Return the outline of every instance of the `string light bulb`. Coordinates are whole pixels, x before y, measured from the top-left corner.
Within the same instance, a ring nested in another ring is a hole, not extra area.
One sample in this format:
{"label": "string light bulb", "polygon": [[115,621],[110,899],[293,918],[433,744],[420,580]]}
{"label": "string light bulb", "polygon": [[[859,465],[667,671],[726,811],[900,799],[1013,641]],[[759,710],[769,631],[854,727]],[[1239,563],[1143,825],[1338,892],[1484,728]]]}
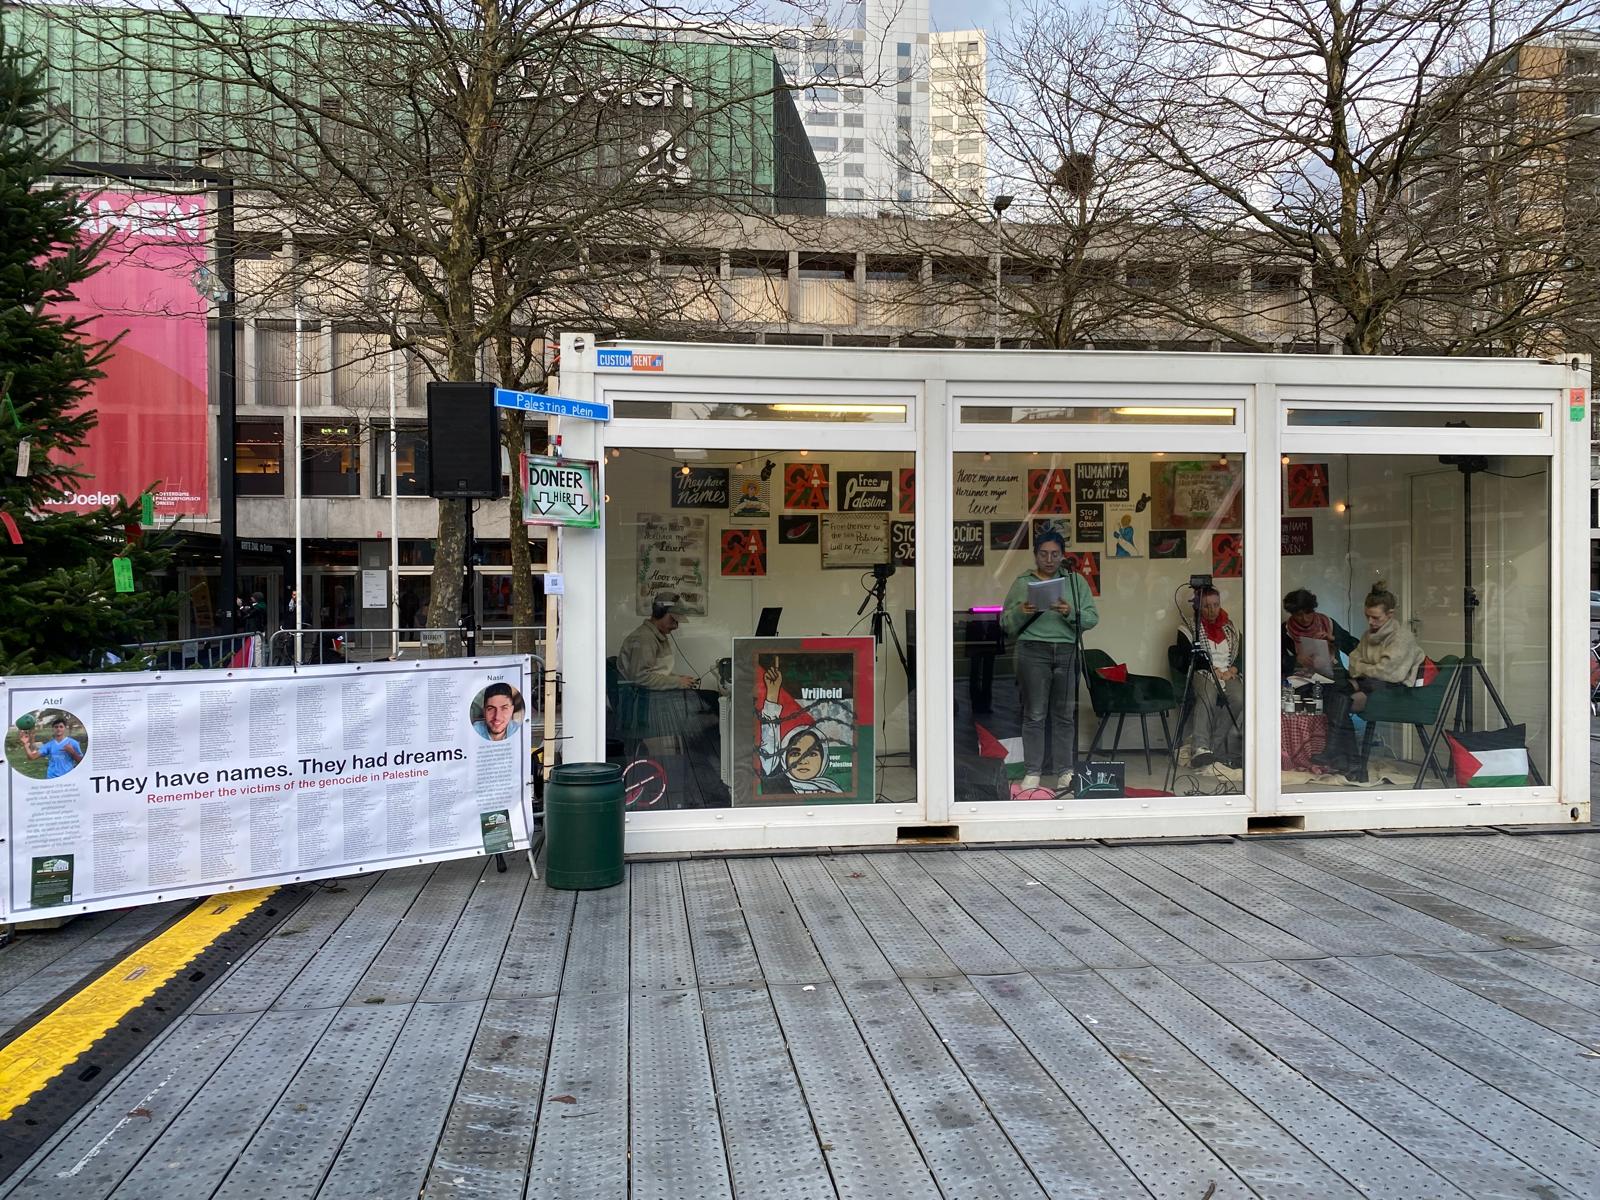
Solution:
{"label": "string light bulb", "polygon": [[809,456],[810,451],[806,449],[802,449],[798,451],[798,452],[801,457],[805,457]]}
{"label": "string light bulb", "polygon": [[680,467],[680,474],[684,476],[690,476],[691,470],[688,464],[685,464]]}
{"label": "string light bulb", "polygon": [[1286,455],[1282,455],[1280,460],[1282,465],[1290,465],[1290,456]]}
{"label": "string light bulb", "polygon": [[1335,512],[1342,514],[1346,512],[1348,508],[1345,502],[1336,502],[1334,506]]}

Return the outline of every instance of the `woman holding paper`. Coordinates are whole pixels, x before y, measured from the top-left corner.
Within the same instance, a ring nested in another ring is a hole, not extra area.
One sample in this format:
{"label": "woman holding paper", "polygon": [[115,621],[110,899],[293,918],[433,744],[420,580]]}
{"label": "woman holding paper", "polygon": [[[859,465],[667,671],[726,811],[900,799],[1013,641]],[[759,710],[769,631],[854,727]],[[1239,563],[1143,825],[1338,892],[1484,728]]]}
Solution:
{"label": "woman holding paper", "polygon": [[1058,529],[1046,528],[1034,544],[1035,567],[1016,578],[1006,596],[1001,626],[1017,643],[1017,675],[1021,693],[1024,771],[1019,790],[1025,793],[1039,788],[1048,741],[1057,790],[1072,787],[1076,750],[1076,713],[1079,641],[1081,634],[1097,625],[1098,613],[1087,580],[1075,572],[1062,573],[1066,541]]}

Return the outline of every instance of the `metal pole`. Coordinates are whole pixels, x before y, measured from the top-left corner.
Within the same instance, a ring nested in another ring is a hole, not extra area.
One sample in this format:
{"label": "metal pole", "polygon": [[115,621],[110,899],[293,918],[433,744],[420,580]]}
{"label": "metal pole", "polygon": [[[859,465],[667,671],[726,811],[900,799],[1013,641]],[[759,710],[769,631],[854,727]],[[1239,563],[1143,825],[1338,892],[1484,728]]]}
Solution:
{"label": "metal pole", "polygon": [[292,594],[294,598],[296,638],[294,658],[297,666],[304,658],[301,632],[305,628],[304,613],[308,598],[300,594],[304,584],[302,509],[304,459],[303,454],[303,383],[302,316],[301,307],[297,297],[294,309],[294,435],[293,439],[294,509],[294,578],[292,584]]}
{"label": "metal pole", "polygon": [[235,349],[236,308],[235,297],[233,188],[229,182],[217,189],[218,209],[217,237],[215,251],[220,292],[217,297],[219,341],[218,353],[219,381],[219,485],[221,560],[221,593],[228,603],[227,631],[239,633],[236,599],[238,592],[237,547],[237,367]]}
{"label": "metal pole", "polygon": [[1474,627],[1477,599],[1473,583],[1473,506],[1472,485],[1473,471],[1469,466],[1463,469],[1464,537],[1464,579],[1463,606],[1465,663],[1460,669],[1463,673],[1463,710],[1465,723],[1459,727],[1470,732],[1476,728],[1473,722],[1473,677],[1471,664],[1474,658]]}
{"label": "metal pole", "polygon": [[1001,293],[1002,283],[1001,223],[1001,213],[997,209],[995,217],[995,294],[993,348],[1001,349],[1002,299]]}
{"label": "metal pole", "polygon": [[398,439],[395,370],[398,348],[391,348],[388,367],[388,475],[390,495],[390,602],[391,624],[391,655],[397,657],[399,653],[399,611],[398,602],[399,568],[397,444]]}

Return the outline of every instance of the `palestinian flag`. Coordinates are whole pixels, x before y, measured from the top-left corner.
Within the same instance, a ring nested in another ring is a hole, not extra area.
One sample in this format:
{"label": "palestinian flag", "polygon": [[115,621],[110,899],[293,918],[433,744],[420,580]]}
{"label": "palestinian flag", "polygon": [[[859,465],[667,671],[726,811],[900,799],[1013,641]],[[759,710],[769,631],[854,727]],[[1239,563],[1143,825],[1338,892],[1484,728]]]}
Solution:
{"label": "palestinian flag", "polygon": [[1514,787],[1528,785],[1529,767],[1524,724],[1490,732],[1445,734],[1452,756],[1457,785],[1469,787]]}
{"label": "palestinian flag", "polygon": [[1006,777],[1010,780],[1020,780],[1025,773],[1021,737],[999,739],[983,726],[975,723],[979,746],[979,754],[981,758],[1003,761]]}

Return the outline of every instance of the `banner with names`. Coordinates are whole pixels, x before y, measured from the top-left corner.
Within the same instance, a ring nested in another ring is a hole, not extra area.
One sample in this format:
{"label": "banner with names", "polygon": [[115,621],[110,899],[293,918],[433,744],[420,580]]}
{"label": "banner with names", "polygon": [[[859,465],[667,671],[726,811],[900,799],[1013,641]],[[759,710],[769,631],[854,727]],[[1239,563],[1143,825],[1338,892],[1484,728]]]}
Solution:
{"label": "banner with names", "polygon": [[530,759],[526,704],[532,678],[529,658],[506,657],[231,671],[13,677],[0,682],[5,712],[7,878],[0,918],[87,912],[527,848],[529,835],[526,795]]}

